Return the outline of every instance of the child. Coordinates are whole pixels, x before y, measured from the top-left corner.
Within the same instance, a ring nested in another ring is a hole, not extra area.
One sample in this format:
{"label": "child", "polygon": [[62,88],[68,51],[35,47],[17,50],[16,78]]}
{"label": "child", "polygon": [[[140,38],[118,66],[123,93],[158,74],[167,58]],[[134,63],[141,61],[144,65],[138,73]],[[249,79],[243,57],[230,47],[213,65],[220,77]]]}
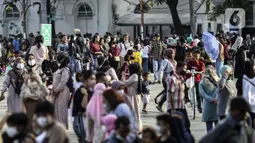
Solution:
{"label": "child", "polygon": [[156,83],[151,83],[153,82],[149,81],[149,74],[150,76],[149,72],[144,72],[146,73],[143,73],[142,89],[142,95],[143,107],[142,112],[146,114],[147,114],[147,112],[146,108],[148,103],[149,103],[150,97],[150,90],[149,85],[154,84]]}
{"label": "child", "polygon": [[135,56],[134,63],[138,63],[140,66],[141,68],[142,66],[142,58],[140,50],[138,46],[136,46],[138,45],[134,46],[134,54]]}
{"label": "child", "polygon": [[[187,69],[190,70],[195,70],[196,72],[200,72],[199,74],[195,74],[194,78],[195,82],[195,86],[196,92],[198,111],[201,113],[202,112],[201,103],[199,92],[199,84],[202,76],[201,74],[204,70],[205,72],[205,66],[203,62],[203,61],[200,60],[200,51],[196,50],[192,53],[193,59],[188,62],[187,65]],[[191,74],[189,74],[187,78],[190,78],[191,76]]]}

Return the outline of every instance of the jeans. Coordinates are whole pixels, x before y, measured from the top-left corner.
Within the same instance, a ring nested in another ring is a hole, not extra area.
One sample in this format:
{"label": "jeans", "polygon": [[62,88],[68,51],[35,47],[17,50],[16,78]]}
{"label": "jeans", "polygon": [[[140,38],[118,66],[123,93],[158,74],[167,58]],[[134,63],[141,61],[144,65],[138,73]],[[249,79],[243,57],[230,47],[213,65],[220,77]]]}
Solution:
{"label": "jeans", "polygon": [[85,139],[86,140],[85,122],[85,119],[83,115],[76,115],[78,116],[74,116],[73,129],[77,137],[78,137],[79,143],[86,143]]}
{"label": "jeans", "polygon": [[208,134],[213,128],[213,122],[215,127],[216,126],[218,122],[219,121],[210,121],[206,122],[206,129]]}
{"label": "jeans", "polygon": [[149,72],[148,67],[149,62],[149,58],[142,58],[142,64],[143,72]]}
{"label": "jeans", "polygon": [[217,59],[216,60],[215,67],[217,75],[220,77],[221,77],[220,70],[221,66],[222,67],[224,63],[225,62],[220,60],[222,59],[219,58]]}
{"label": "jeans", "polygon": [[157,81],[161,80],[160,73],[160,68],[162,60],[160,59],[154,59],[153,62],[153,66],[154,80]]}
{"label": "jeans", "polygon": [[199,82],[195,82],[196,98],[197,100],[197,108],[200,109],[201,109],[201,98],[199,92]]}
{"label": "jeans", "polygon": [[83,71],[82,70],[82,68],[81,61],[76,58],[73,56],[69,58],[70,60],[70,61],[69,65],[72,71],[72,73],[75,73]]}

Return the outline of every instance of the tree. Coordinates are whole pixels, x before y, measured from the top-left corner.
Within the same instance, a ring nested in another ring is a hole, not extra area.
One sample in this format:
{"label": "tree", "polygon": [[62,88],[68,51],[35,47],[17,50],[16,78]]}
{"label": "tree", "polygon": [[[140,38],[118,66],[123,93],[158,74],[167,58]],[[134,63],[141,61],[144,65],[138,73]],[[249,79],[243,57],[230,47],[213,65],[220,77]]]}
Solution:
{"label": "tree", "polygon": [[166,3],[168,6],[170,10],[172,17],[173,23],[175,28],[176,34],[181,35],[179,36],[184,36],[184,30],[183,30],[181,21],[178,14],[177,7],[179,0],[156,0],[155,3],[160,4]]}
{"label": "tree", "polygon": [[[215,5],[212,9],[212,13],[214,14],[211,15],[211,19],[214,19],[222,14],[224,14],[227,8],[242,8],[246,11],[249,7],[251,4],[250,0],[224,0],[223,2],[216,4]],[[212,1],[212,0],[210,1],[211,3]],[[207,0],[208,1],[209,3],[209,0]]]}

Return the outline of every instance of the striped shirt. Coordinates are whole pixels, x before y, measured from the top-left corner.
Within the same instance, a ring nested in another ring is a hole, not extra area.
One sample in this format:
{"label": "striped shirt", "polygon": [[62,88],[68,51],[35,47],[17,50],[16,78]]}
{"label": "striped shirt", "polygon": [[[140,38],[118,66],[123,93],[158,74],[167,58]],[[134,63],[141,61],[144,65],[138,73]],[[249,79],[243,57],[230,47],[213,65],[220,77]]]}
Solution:
{"label": "striped shirt", "polygon": [[[168,88],[171,93],[172,93],[173,97],[174,109],[184,109],[185,107],[184,99],[185,95],[185,89],[184,78],[176,74],[173,74],[170,78],[168,82],[169,88]],[[171,109],[170,99],[169,96],[170,96],[169,93],[167,97],[168,109]]]}

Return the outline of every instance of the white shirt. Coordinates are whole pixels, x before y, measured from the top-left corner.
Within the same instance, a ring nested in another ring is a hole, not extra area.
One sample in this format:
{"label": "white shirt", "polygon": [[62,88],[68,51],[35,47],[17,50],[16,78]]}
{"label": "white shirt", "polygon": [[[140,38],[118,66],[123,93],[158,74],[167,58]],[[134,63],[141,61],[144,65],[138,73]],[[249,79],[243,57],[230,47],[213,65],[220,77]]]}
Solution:
{"label": "white shirt", "polygon": [[148,46],[144,46],[144,48],[142,50],[142,57],[144,58],[148,58],[149,56],[149,47]]}
{"label": "white shirt", "polygon": [[129,41],[122,43],[121,42],[119,46],[120,50],[120,57],[125,57],[125,55],[126,55],[128,50],[132,50],[134,48],[130,47],[132,46],[131,42],[127,42]]}
{"label": "white shirt", "polygon": [[248,78],[245,74],[243,77],[242,84],[243,92],[243,96],[250,105],[251,109],[252,112],[255,113],[255,85],[254,87],[255,83],[255,78],[249,79],[251,78]]}

